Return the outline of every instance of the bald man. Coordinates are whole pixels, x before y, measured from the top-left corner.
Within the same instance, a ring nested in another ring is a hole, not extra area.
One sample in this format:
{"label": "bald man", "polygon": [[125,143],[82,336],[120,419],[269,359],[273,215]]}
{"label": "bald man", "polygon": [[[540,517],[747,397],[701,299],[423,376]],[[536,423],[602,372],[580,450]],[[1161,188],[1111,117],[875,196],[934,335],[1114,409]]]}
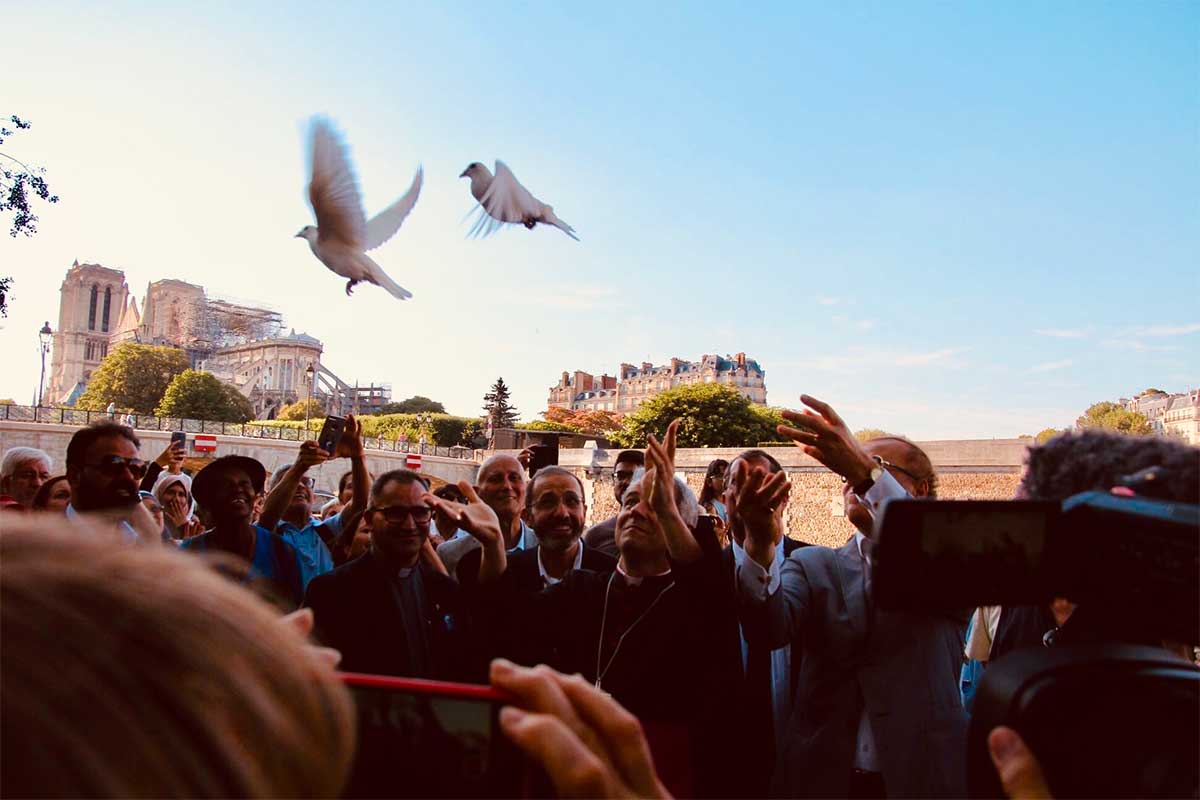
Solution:
{"label": "bald man", "polygon": [[[533,530],[522,519],[525,502],[527,480],[525,470],[516,457],[506,454],[497,454],[486,459],[480,467],[475,482],[475,490],[484,502],[495,511],[506,539],[506,550],[524,550],[537,546],[538,540]],[[459,562],[466,553],[479,548],[479,542],[473,537],[466,536],[444,543],[437,548],[437,554],[451,576],[456,576]]]}

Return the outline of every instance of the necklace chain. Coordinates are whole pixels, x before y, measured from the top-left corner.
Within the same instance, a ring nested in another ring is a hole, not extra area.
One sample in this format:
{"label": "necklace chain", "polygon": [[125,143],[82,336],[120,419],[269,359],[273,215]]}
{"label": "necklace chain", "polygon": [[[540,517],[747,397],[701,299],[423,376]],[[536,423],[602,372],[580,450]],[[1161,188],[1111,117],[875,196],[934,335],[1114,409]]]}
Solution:
{"label": "necklace chain", "polygon": [[611,668],[627,635],[649,614],[661,599],[675,584],[674,580],[663,589],[659,593],[652,602],[625,630],[619,638],[613,652],[601,671],[601,663],[605,629],[610,596],[612,587],[616,577],[615,572],[610,575],[610,579],[606,588],[601,624],[597,646],[596,677],[595,686],[602,691],[601,684],[604,677]]}

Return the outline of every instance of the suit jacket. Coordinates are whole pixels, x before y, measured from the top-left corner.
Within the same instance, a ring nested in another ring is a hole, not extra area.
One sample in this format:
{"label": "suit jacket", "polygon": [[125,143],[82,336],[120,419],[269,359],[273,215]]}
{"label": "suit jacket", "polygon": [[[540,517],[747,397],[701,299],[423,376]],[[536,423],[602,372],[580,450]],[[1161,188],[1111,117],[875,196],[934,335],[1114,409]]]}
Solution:
{"label": "suit jacket", "polygon": [[740,602],[741,619],[748,642],[775,647],[791,642],[793,665],[799,660],[799,676],[773,780],[773,793],[817,798],[846,796],[855,754],[859,721],[866,707],[888,796],[965,796],[966,721],[958,686],[967,613],[943,617],[879,611],[869,602],[864,564],[855,539],[838,549],[807,547],[794,551],[781,566],[782,586],[763,603]]}
{"label": "suit jacket", "polygon": [[470,640],[470,620],[465,602],[455,581],[422,563],[418,564],[425,595],[425,617],[422,621],[428,638],[431,674],[415,676],[410,671],[403,618],[390,575],[372,551],[326,574],[313,578],[308,587],[304,604],[314,610],[317,639],[343,653],[339,668],[345,671],[446,680],[482,680],[482,663]]}

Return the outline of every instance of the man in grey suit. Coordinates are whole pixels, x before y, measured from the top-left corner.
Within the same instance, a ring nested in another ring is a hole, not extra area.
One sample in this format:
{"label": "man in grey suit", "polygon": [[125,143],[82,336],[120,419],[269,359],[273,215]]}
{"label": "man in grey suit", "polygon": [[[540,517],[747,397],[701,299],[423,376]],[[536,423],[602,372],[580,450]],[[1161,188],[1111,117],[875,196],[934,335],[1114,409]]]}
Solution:
{"label": "man in grey suit", "polygon": [[747,640],[774,648],[791,643],[793,658],[801,659],[793,703],[778,757],[771,792],[784,796],[829,797],[964,796],[966,719],[957,687],[967,612],[960,617],[934,617],[877,610],[871,601],[872,521],[875,508],[887,498],[934,496],[937,482],[928,458],[916,445],[901,437],[882,437],[861,445],[831,407],[804,395],[802,401],[817,412],[783,412],[794,427],[780,426],[779,432],[794,440],[804,451],[843,477],[847,515],[859,530],[842,548],[807,547],[794,552],[781,564],[776,549],[783,532],[781,508],[791,487],[784,475],[738,465],[744,474],[727,512],[746,532],[744,552],[735,552],[740,614]]}

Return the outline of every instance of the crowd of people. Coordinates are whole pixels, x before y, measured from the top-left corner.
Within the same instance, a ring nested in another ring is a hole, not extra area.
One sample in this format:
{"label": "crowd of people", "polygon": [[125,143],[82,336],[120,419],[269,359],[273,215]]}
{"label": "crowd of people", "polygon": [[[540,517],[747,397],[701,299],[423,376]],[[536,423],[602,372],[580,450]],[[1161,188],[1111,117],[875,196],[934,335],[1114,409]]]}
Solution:
{"label": "crowd of people", "polygon": [[[500,718],[505,731],[566,795],[884,797],[965,795],[966,703],[983,665],[1012,650],[1072,639],[1074,607],[1064,598],[1044,607],[979,609],[944,615],[897,613],[874,606],[874,520],[891,498],[936,498],[938,478],[928,454],[904,437],[884,436],[861,444],[831,407],[807,396],[779,431],[843,479],[844,507],[856,533],[840,548],[805,545],[785,531],[784,512],[793,488],[778,460],[757,448],[709,465],[699,497],[675,473],[675,430],[615,456],[611,478],[619,513],[586,529],[586,491],[574,471],[546,466],[530,476],[522,455],[494,454],[482,462],[473,481],[438,486],[409,469],[369,475],[358,422],[351,417],[334,453],[303,441],[292,464],[268,472],[255,458],[223,455],[189,476],[180,442],[145,462],[134,430],[111,420],[80,429],[71,439],[62,476],[40,449],[10,448],[0,464],[3,761],[6,793],[326,796],[339,790],[352,754],[351,708],[330,664],[348,672],[494,684],[517,698]],[[1056,501],[1089,489],[1110,490],[1129,472],[1165,466],[1171,500],[1200,501],[1200,452],[1175,441],[1085,431],[1032,447],[1017,496]],[[1000,776],[1011,792],[1045,791],[1036,762],[1017,734],[1001,727],[989,741]],[[317,507],[311,470],[327,461],[348,460],[336,498]]]}

